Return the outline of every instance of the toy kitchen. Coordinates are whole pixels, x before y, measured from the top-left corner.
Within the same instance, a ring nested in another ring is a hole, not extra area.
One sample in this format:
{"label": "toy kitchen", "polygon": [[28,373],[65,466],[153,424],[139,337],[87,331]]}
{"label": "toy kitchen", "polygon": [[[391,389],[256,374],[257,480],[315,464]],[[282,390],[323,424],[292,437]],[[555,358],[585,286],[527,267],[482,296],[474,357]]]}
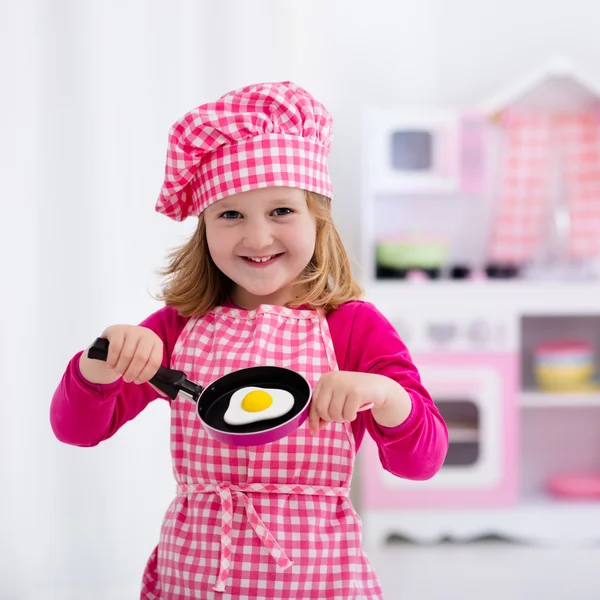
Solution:
{"label": "toy kitchen", "polygon": [[416,542],[434,542],[446,538],[465,540],[492,534],[533,544],[600,542],[600,228],[600,72],[595,78],[564,59],[557,59],[510,86],[475,110],[412,110],[399,108],[369,111],[364,120],[362,210],[362,263],[368,273],[363,281],[367,300],[373,301],[400,333],[449,428],[450,448],[441,472],[429,481],[405,481],[380,469],[375,445],[368,439],[359,453],[362,476],[360,505],[366,546],[381,544],[390,536],[401,536]]}

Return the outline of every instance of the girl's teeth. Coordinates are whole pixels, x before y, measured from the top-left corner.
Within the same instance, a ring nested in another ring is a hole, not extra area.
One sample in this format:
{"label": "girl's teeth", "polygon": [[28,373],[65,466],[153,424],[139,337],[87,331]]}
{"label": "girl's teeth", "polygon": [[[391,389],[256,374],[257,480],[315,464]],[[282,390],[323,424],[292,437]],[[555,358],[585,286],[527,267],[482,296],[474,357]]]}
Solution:
{"label": "girl's teeth", "polygon": [[272,256],[268,256],[270,257],[258,258],[248,257],[249,259],[250,260],[254,262],[260,262],[258,263],[266,262],[272,258]]}

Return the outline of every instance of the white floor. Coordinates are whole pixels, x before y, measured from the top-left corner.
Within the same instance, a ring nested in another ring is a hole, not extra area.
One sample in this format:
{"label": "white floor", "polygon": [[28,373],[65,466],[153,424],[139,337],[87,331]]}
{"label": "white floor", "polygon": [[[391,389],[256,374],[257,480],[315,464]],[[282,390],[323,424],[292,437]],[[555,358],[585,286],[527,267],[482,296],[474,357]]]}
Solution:
{"label": "white floor", "polygon": [[[394,543],[367,553],[382,583],[385,600],[600,600],[600,547],[563,549],[526,547],[497,541],[422,546],[405,543]],[[139,597],[139,585],[136,577],[132,577],[131,586],[121,587],[94,589],[87,585],[78,590],[74,583],[68,590],[47,588],[11,595],[0,589],[0,600],[131,600]]]}
{"label": "white floor", "polygon": [[391,543],[383,548],[367,553],[381,581],[385,600],[600,600],[600,547],[584,548],[535,548],[498,541],[481,541],[469,543],[446,543],[429,546],[422,546],[399,542]]}

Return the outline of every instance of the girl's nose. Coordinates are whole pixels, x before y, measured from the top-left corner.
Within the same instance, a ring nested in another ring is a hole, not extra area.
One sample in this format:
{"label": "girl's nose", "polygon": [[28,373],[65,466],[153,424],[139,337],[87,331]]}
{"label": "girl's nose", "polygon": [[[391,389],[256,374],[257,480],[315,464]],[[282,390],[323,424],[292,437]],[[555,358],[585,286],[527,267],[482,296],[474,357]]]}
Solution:
{"label": "girl's nose", "polygon": [[244,233],[244,244],[248,249],[255,250],[261,250],[270,247],[274,240],[270,224],[264,220],[258,220],[250,220],[245,224]]}

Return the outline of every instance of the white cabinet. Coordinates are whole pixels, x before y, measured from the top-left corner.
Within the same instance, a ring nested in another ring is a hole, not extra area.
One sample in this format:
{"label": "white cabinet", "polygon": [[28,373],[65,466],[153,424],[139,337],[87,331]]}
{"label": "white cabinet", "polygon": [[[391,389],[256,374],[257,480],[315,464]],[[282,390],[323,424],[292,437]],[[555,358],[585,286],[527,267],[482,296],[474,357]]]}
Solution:
{"label": "white cabinet", "polygon": [[[593,284],[545,284],[518,282],[487,282],[373,283],[367,287],[367,298],[375,303],[403,336],[426,385],[449,427],[450,449],[446,463],[432,480],[423,482],[397,479],[381,469],[374,444],[367,439],[359,454],[362,478],[361,505],[366,544],[380,544],[388,535],[401,535],[417,541],[431,542],[445,538],[468,539],[494,534],[532,543],[584,543],[600,541],[600,502],[566,500],[548,493],[548,483],[558,472],[600,473],[600,392],[546,394],[536,389],[532,368],[532,347],[549,337],[574,336],[593,341],[600,353],[600,286]],[[487,336],[472,336],[474,322],[487,331]],[[431,335],[432,325],[445,329],[446,335]]]}

